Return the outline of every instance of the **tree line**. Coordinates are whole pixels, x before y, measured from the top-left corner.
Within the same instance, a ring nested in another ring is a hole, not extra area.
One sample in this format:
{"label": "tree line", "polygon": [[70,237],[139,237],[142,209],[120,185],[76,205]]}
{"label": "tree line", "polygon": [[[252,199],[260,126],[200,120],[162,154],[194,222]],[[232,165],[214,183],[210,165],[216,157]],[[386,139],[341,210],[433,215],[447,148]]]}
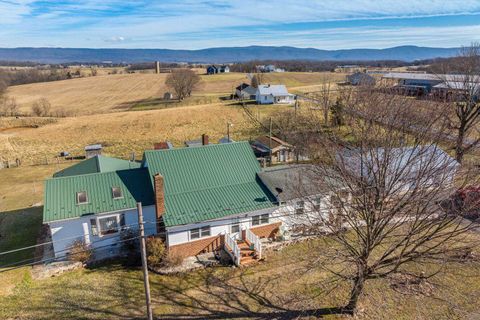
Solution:
{"label": "tree line", "polygon": [[69,79],[75,76],[75,73],[72,73],[67,70],[63,70],[55,68],[52,68],[45,70],[34,68],[25,68],[27,69],[8,70],[4,70],[0,69],[0,82],[2,87],[9,86],[42,82],[48,82],[53,81],[64,80]]}
{"label": "tree line", "polygon": [[364,61],[322,61],[300,60],[255,60],[251,61],[236,63],[230,66],[230,70],[233,72],[239,72],[250,73],[258,71],[256,66],[261,65],[267,65],[271,64],[290,72],[319,72],[334,71],[337,66],[342,65],[356,65],[366,67],[384,67],[386,68],[407,66],[410,64],[402,61],[392,60]]}

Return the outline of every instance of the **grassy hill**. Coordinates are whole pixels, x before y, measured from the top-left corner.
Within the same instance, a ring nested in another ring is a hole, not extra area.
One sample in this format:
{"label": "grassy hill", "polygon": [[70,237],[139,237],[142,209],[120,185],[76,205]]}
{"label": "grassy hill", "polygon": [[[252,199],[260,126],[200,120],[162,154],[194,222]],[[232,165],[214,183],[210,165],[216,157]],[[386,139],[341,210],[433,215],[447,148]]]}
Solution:
{"label": "grassy hill", "polygon": [[[170,140],[177,146],[182,146],[184,141],[197,138],[204,133],[209,134],[211,141],[215,143],[226,134],[226,122],[235,124],[231,131],[233,139],[238,140],[248,139],[257,133],[258,128],[245,114],[241,106],[220,103],[213,104],[189,106],[165,109],[133,112],[119,112],[100,115],[88,115],[76,117],[58,118],[47,124],[40,124],[38,128],[32,126],[25,126],[22,119],[8,119],[1,123],[8,123],[11,127],[0,130],[0,159],[13,161],[17,158],[21,159],[23,164],[38,163],[44,163],[48,159],[51,163],[58,153],[65,150],[77,155],[84,155],[83,146],[93,143],[100,143],[104,145],[104,152],[111,155],[129,158],[133,151],[139,158],[145,149],[151,149],[155,142]],[[266,117],[273,112],[291,107],[285,106],[252,107],[257,112]]]}
{"label": "grassy hill", "polygon": [[[19,105],[21,113],[30,113],[32,104],[42,98],[46,98],[52,104],[52,111],[63,110],[70,115],[84,115],[128,110],[144,103],[153,101],[162,108],[161,101],[158,101],[168,89],[164,85],[167,74],[145,74],[138,73],[132,74],[102,75],[98,76],[51,82],[29,84],[10,87],[7,93],[9,97],[14,97]],[[186,105],[213,102],[218,102],[217,96],[233,93],[235,87],[243,82],[250,82],[245,73],[229,73],[216,75],[202,75],[202,83],[194,93],[194,97],[181,104]],[[323,81],[339,81],[343,79],[344,75],[333,73],[273,73],[264,75],[264,82],[275,84],[285,84],[292,92],[298,87],[317,85]],[[206,100],[205,96],[211,98]]]}

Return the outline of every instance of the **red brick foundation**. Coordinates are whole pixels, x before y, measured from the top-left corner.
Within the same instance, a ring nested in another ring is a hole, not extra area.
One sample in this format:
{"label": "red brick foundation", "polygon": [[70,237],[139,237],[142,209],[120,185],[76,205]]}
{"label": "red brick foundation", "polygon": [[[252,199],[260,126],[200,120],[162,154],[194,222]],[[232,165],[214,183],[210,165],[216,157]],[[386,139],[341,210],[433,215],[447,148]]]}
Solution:
{"label": "red brick foundation", "polygon": [[210,237],[203,239],[197,240],[182,244],[169,246],[168,249],[170,253],[184,257],[184,258],[197,255],[203,253],[212,252],[222,248],[224,241],[223,235],[217,235],[219,236]]}
{"label": "red brick foundation", "polygon": [[[204,253],[211,252],[218,250],[222,248],[224,243],[224,235],[218,235],[181,244],[169,246],[168,251],[174,255],[178,255],[184,258]],[[276,223],[268,224],[251,228],[251,231],[260,238],[268,238],[275,239],[278,233],[281,222]],[[245,231],[242,232],[243,238],[245,238]]]}

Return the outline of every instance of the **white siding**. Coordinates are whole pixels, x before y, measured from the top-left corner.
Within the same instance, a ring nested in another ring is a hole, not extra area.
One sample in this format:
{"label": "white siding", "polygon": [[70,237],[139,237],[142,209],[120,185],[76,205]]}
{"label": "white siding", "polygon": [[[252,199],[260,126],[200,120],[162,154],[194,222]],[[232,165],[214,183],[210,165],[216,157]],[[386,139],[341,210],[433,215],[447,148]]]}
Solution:
{"label": "white siding", "polygon": [[283,96],[274,96],[270,94],[266,95],[261,95],[257,90],[256,97],[256,102],[259,104],[274,104],[272,103],[281,104],[289,104],[294,103],[295,100],[293,95]]}
{"label": "white siding", "polygon": [[274,99],[272,95],[262,95],[257,91],[256,95],[256,99],[257,103],[262,104],[272,104],[274,103]]}
{"label": "white siding", "polygon": [[[59,258],[65,256],[70,245],[76,240],[81,239],[85,239],[87,243],[90,242],[93,249],[97,248],[96,254],[96,258],[102,258],[106,256],[116,254],[121,246],[121,244],[116,244],[120,239],[119,233],[103,236],[92,236],[91,231],[90,218],[103,217],[125,213],[125,226],[134,229],[138,227],[138,217],[136,209],[112,213],[97,215],[91,215],[69,220],[57,221],[49,223],[51,231],[55,257]],[[146,235],[152,235],[156,233],[156,214],[154,206],[143,207],[143,213],[145,225],[145,231]],[[84,224],[87,225],[88,234],[84,235]]]}
{"label": "white siding", "polygon": [[[318,196],[312,196],[301,199],[295,199],[282,204],[278,209],[273,212],[272,217],[282,222],[282,229],[292,232],[295,226],[308,226],[320,224],[328,218],[330,210],[330,195],[320,195]],[[300,201],[304,201],[304,214],[295,214],[296,203]],[[321,199],[320,208],[319,210],[315,210],[314,205],[314,200],[319,197]]]}
{"label": "white siding", "polygon": [[[211,236],[215,236],[228,233],[231,233],[231,225],[239,221],[241,231],[242,230],[252,227],[251,222],[251,217],[254,216],[268,213],[271,216],[275,208],[267,209],[233,216],[222,219],[194,224],[172,227],[167,228],[167,242],[169,246],[171,246],[186,243],[190,241],[190,229],[199,228],[210,225],[211,229]],[[199,240],[198,238],[191,241]]]}

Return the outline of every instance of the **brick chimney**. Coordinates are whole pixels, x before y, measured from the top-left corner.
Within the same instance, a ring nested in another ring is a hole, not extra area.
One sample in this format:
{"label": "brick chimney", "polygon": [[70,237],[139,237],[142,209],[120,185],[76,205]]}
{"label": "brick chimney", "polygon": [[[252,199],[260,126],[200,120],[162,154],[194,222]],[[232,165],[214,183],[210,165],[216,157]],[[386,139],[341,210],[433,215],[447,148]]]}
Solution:
{"label": "brick chimney", "polygon": [[154,150],[160,150],[169,149],[168,143],[166,141],[164,142],[154,143]]}
{"label": "brick chimney", "polygon": [[163,227],[163,223],[161,223],[162,217],[165,212],[165,208],[164,185],[164,181],[163,176],[157,173],[154,177],[154,182],[155,202],[155,206],[156,212],[157,232],[160,232]]}
{"label": "brick chimney", "polygon": [[209,143],[209,139],[208,135],[204,134],[203,133],[201,138],[202,142],[202,145],[208,145]]}

